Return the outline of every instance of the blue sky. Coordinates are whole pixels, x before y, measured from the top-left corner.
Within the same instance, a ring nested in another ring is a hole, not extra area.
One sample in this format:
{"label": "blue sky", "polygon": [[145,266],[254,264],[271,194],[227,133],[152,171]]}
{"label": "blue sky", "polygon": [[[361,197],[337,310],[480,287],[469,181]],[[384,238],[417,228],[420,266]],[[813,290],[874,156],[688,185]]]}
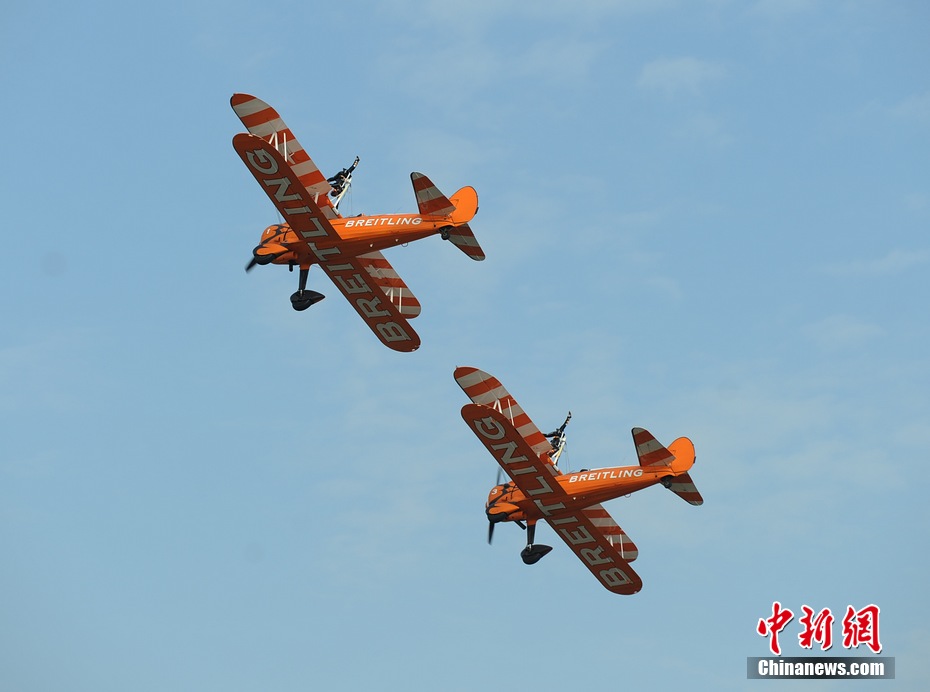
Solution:
{"label": "blue sky", "polygon": [[[746,689],[745,659],[769,650],[754,628],[776,599],[791,610],[880,606],[883,654],[896,657],[898,689],[927,689],[930,601],[926,594],[928,511],[922,471],[930,444],[928,281],[930,262],[930,88],[927,7],[918,2],[508,2],[314,3],[28,3],[5,9],[0,34],[5,103],[6,163],[0,170],[5,235],[0,356],[0,687],[13,690],[136,690],[475,689],[479,686]],[[471,225],[489,257],[477,264],[435,237],[385,253],[422,302],[420,351],[400,355],[382,347],[318,270],[310,284],[329,298],[303,314],[289,308],[297,276],[274,266],[243,272],[252,247],[276,213],[230,146],[240,126],[227,101],[236,90],[258,95],[276,107],[324,172],[362,160],[343,210],[353,214],[413,211],[409,172],[422,170],[447,194],[468,183],[479,192],[480,210]],[[466,399],[451,378],[456,365],[475,365],[498,376],[544,430],[574,412],[563,469],[636,463],[629,428],[646,426],[662,441],[691,436],[699,458],[692,474],[706,501],[697,509],[656,487],[606,505],[639,547],[643,592],[620,598],[602,589],[547,526],[538,535],[556,549],[533,568],[521,563],[522,531],[503,525],[488,548],[483,505],[497,470],[458,415]],[[782,635],[785,653],[799,656],[796,621]]]}

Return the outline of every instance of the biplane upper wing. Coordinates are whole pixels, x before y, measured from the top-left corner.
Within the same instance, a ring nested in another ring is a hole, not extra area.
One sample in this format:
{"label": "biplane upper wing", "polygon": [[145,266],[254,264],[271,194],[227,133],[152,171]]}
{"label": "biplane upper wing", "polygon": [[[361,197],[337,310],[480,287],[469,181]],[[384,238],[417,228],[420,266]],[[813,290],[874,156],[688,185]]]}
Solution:
{"label": "biplane upper wing", "polygon": [[456,381],[468,397],[476,404],[491,407],[504,413],[537,456],[544,454],[550,454],[554,451],[549,441],[500,382],[490,374],[470,366],[460,366],[453,372]]}
{"label": "biplane upper wing", "polygon": [[356,257],[359,262],[368,272],[372,279],[383,291],[402,315],[408,319],[416,318],[421,312],[420,303],[388,261],[380,252],[376,251]]}
{"label": "biplane upper wing", "polygon": [[233,138],[233,144],[238,154],[292,229],[312,248],[312,243],[324,240],[337,240],[340,236],[279,151],[270,143],[255,135],[240,133]]}
{"label": "biplane upper wing", "polygon": [[462,417],[524,495],[533,502],[538,510],[553,529],[581,560],[604,587],[617,594],[634,594],[642,588],[642,581],[623,556],[625,548],[611,527],[616,525],[600,504],[578,511],[568,511],[565,504],[571,498],[556,478],[557,472],[544,456],[538,456],[505,414],[495,408],[473,403],[462,407]]}
{"label": "biplane upper wing", "polygon": [[420,344],[420,339],[407,320],[392,301],[372,278],[367,269],[367,265],[357,257],[349,257],[337,253],[329,256],[320,266],[347,299],[378,338],[387,346],[395,351],[408,352],[416,350]]}
{"label": "biplane upper wing", "polygon": [[270,143],[285,157],[303,186],[314,198],[326,218],[331,219],[339,216],[328,195],[332,187],[279,115],[276,110],[260,99],[247,94],[235,93],[231,98],[230,102],[234,111],[251,134],[257,136]]}

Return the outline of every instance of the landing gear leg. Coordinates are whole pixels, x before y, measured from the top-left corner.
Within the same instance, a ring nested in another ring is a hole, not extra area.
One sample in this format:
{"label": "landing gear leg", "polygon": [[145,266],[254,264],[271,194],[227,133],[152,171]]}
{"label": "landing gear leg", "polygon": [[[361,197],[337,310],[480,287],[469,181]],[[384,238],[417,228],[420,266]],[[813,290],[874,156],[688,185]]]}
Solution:
{"label": "landing gear leg", "polygon": [[534,564],[547,554],[552,550],[551,546],[544,545],[540,544],[534,545],[535,531],[536,521],[531,522],[527,521],[527,546],[521,552],[521,557],[524,563],[529,565]]}
{"label": "landing gear leg", "polygon": [[293,308],[298,311],[305,310],[325,297],[324,295],[315,291],[306,289],[310,266],[300,266],[299,277],[299,284],[298,291],[292,294],[290,298]]}

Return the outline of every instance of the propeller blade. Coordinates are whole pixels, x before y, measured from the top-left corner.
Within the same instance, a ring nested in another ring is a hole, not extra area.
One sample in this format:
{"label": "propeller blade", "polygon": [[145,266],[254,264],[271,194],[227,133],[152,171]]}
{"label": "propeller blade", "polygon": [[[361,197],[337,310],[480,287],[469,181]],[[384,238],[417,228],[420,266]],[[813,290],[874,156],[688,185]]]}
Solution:
{"label": "propeller blade", "polygon": [[488,544],[491,545],[494,531],[495,524],[489,522],[488,537]]}
{"label": "propeller blade", "polygon": [[249,272],[256,266],[257,262],[256,258],[253,256],[246,266],[244,270],[248,273]]}

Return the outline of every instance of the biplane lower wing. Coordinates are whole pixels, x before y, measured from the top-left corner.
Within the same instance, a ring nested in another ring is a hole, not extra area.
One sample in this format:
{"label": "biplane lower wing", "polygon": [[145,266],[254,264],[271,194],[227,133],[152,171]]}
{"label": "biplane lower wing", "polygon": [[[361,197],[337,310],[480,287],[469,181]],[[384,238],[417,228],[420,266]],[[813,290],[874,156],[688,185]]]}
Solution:
{"label": "biplane lower wing", "polygon": [[420,338],[392,301],[372,278],[363,262],[359,258],[337,255],[320,264],[321,267],[383,344],[396,351],[407,352],[416,350],[420,344]]}
{"label": "biplane lower wing", "polygon": [[554,451],[550,443],[503,385],[493,376],[476,368],[468,366],[459,366],[454,372],[455,379],[466,395],[476,404],[493,408],[505,414],[537,456],[544,454],[550,454]]}
{"label": "biplane lower wing", "polygon": [[565,490],[554,480],[558,472],[545,455],[540,457],[506,415],[497,409],[473,403],[464,405],[461,411],[462,417],[522,493],[532,500],[544,514],[548,502],[554,502],[564,509],[558,499],[567,497]]}
{"label": "biplane lower wing", "polygon": [[638,548],[625,532],[613,519],[604,507],[598,503],[584,509],[583,513],[617,550],[621,558],[629,562],[635,561],[638,556]]}
{"label": "biplane lower wing", "polygon": [[612,540],[592,518],[584,510],[560,515],[546,520],[551,527],[573,551],[603,586],[611,592],[623,595],[633,595],[642,589],[642,580],[623,556],[624,550],[623,544]]}
{"label": "biplane lower wing", "polygon": [[413,319],[421,313],[421,304],[380,251],[375,251],[357,257],[358,261],[368,272],[372,279],[388,297],[400,313],[407,319]]}
{"label": "biplane lower wing", "polygon": [[339,236],[329,220],[278,150],[270,143],[253,134],[239,133],[233,139],[233,147],[288,224],[306,244],[324,240],[338,240]]}

